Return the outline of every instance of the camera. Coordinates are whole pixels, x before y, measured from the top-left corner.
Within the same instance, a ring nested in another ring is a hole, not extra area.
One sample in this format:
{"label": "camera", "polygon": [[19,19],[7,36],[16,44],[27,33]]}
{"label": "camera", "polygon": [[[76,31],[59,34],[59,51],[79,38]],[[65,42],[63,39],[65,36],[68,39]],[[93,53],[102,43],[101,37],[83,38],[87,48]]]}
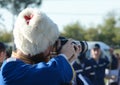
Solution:
{"label": "camera", "polygon": [[[83,50],[79,53],[81,54],[85,53],[88,49],[88,45],[86,41],[82,41],[74,40],[73,41],[72,43],[77,45],[81,47],[82,49]],[[61,51],[60,50],[64,44],[68,41],[68,39],[64,37],[59,37],[60,43],[61,41],[61,46],[59,50],[57,51]],[[75,49],[76,51],[76,48]]]}

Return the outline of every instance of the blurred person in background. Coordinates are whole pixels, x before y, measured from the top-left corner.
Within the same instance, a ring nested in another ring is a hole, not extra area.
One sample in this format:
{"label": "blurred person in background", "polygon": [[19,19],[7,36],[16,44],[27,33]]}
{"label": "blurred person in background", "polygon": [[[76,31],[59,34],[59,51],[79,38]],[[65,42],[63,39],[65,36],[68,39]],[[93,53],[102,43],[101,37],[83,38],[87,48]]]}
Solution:
{"label": "blurred person in background", "polygon": [[106,78],[108,79],[108,83],[107,81],[108,85],[118,85],[117,81],[118,77],[118,61],[117,57],[114,53],[114,49],[112,47],[109,49],[110,53],[111,60],[110,65],[108,69],[106,69]]}
{"label": "blurred person in background", "polygon": [[[46,16],[46,14],[42,12],[32,8],[26,8],[19,14],[15,24],[15,26],[13,30],[14,40],[16,48],[17,49],[13,52],[12,53],[11,57],[9,58],[5,61],[4,62],[1,68],[0,77],[0,85],[67,85],[71,84],[71,82],[74,76],[74,72],[73,69],[69,63],[68,60],[71,56],[77,57],[79,53],[82,50],[76,45],[71,43],[74,40],[70,39],[61,47],[60,43],[61,41],[58,39],[60,34],[57,26],[50,18]],[[60,46],[61,48],[59,52],[56,53],[55,47],[59,47]],[[59,42],[57,46],[55,45],[56,41],[58,41]],[[76,47],[76,51],[75,49]],[[52,59],[51,57],[52,55]]]}
{"label": "blurred person in background", "polygon": [[6,58],[6,47],[4,43],[0,42],[0,68],[3,62]]}
{"label": "blurred person in background", "polygon": [[85,75],[89,78],[94,85],[105,85],[104,79],[105,77],[105,70],[108,66],[109,65],[109,61],[107,57],[107,56],[102,53],[102,50],[99,44],[97,43],[96,43],[92,45],[91,52],[91,57],[90,57],[85,65],[85,69],[87,69],[88,70],[86,74],[88,75]]}
{"label": "blurred person in background", "polygon": [[116,53],[116,56],[118,60],[118,77],[117,81],[118,85],[120,85],[120,54],[118,53]]}
{"label": "blurred person in background", "polygon": [[73,85],[93,85],[89,78],[85,75],[87,75],[87,71],[90,71],[87,69],[85,69],[85,64],[87,63],[88,59],[87,59],[85,54],[86,54],[86,52],[84,53],[80,53],[79,56],[78,55],[77,59],[75,59],[72,63],[72,65],[76,73],[76,76],[74,80],[73,81]]}
{"label": "blurred person in background", "polygon": [[119,53],[115,53],[115,55],[118,61],[118,68],[120,68],[120,54]]}

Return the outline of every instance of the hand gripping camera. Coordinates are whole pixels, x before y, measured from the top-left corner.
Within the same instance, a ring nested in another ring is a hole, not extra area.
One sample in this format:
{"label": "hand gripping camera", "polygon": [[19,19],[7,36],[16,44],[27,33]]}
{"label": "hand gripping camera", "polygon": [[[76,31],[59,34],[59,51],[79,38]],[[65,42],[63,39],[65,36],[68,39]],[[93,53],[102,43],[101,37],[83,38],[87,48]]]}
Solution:
{"label": "hand gripping camera", "polygon": [[[83,50],[79,53],[81,54],[85,53],[88,49],[88,45],[86,41],[82,41],[74,40],[73,41],[72,43],[77,45],[81,47],[82,49]],[[57,49],[58,54],[59,53],[62,47],[68,40],[67,38],[63,37],[59,37],[59,39],[61,43],[61,45],[59,49]],[[76,48],[75,49],[76,51]]]}

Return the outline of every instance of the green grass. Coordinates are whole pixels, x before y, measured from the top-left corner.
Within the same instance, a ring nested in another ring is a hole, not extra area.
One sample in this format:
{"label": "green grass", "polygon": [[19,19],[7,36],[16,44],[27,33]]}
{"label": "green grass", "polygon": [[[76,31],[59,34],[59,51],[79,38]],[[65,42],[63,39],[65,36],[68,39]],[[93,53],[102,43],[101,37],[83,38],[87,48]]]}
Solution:
{"label": "green grass", "polygon": [[120,55],[120,49],[115,49],[114,51],[115,53],[119,53]]}

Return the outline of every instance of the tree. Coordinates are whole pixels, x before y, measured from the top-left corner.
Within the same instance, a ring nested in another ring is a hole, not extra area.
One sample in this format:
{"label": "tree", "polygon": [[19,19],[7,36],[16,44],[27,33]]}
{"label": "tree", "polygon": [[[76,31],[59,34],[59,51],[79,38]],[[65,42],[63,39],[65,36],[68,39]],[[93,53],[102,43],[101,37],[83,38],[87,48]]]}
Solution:
{"label": "tree", "polygon": [[9,32],[5,30],[0,30],[0,42],[7,42],[5,43],[10,42],[12,41],[12,32]]}
{"label": "tree", "polygon": [[71,24],[65,26],[63,32],[60,34],[62,35],[66,37],[67,37],[79,40],[95,41],[102,41],[106,43],[107,44],[108,44],[112,46],[120,46],[119,44],[120,42],[120,25],[117,25],[117,23],[120,23],[120,19],[118,19],[115,17],[116,16],[111,14],[105,18],[102,24],[100,24],[95,27],[93,27],[85,28],[78,23],[78,22]]}
{"label": "tree", "polygon": [[99,35],[103,37],[103,40],[101,37],[102,41],[103,41],[110,45],[112,45],[114,43],[113,38],[115,37],[115,33],[116,27],[115,28],[116,22],[115,17],[113,16],[109,16],[108,18],[104,20],[104,24],[102,25],[101,26],[101,35]]}
{"label": "tree", "polygon": [[[22,10],[27,7],[38,7],[39,8],[42,2],[42,0],[0,0],[0,5],[1,9],[4,8],[4,10],[8,10],[13,16],[11,20],[12,23],[14,23],[15,19],[15,16],[19,14],[18,13]],[[4,24],[3,20],[1,24],[0,22],[0,25],[4,25]],[[13,24],[10,26],[11,27],[12,25],[12,29],[13,28]],[[1,16],[0,18],[1,20]],[[2,14],[1,15],[2,17]],[[9,15],[8,14],[8,16],[9,16]]]}
{"label": "tree", "polygon": [[84,34],[85,40],[90,41],[95,41],[100,40],[97,38],[99,38],[98,34],[98,30],[92,27],[90,27],[86,32],[85,36]]}
{"label": "tree", "polygon": [[116,27],[115,33],[115,37],[112,38],[114,39],[112,39],[114,43],[115,44],[120,46],[120,27],[118,27],[117,29]]}
{"label": "tree", "polygon": [[43,0],[0,0],[0,7],[2,8],[6,8],[8,10],[14,15],[18,14],[19,12],[25,8],[30,6],[35,7],[39,6],[38,7],[41,5],[42,1]]}
{"label": "tree", "polygon": [[80,25],[77,21],[76,23],[70,24],[65,26],[64,29],[64,31],[60,34],[63,36],[68,38],[72,38],[78,40],[84,40],[84,36],[83,36],[85,32],[83,29],[82,25],[81,27]]}

